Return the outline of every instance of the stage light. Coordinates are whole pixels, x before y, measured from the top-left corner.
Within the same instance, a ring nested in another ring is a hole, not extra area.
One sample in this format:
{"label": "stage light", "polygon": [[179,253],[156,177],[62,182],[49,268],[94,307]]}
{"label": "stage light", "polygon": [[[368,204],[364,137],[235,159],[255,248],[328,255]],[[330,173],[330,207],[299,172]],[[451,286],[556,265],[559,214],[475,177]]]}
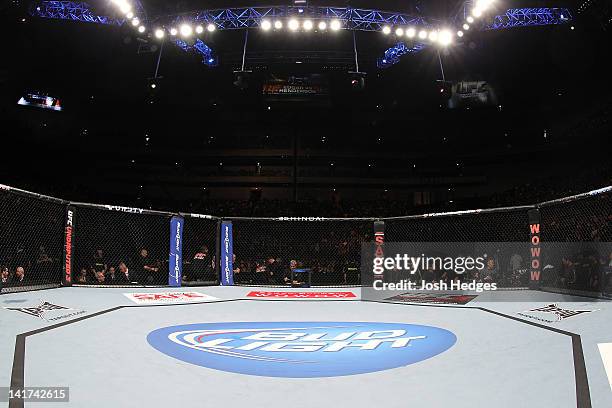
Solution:
{"label": "stage light", "polygon": [[406,36],[409,38],[414,38],[416,34],[416,32],[415,28],[411,27],[406,30]]}
{"label": "stage light", "polygon": [[176,36],[178,32],[176,28],[172,28],[170,29],[170,33],[172,36]]}
{"label": "stage light", "polygon": [[391,28],[388,26],[384,26],[382,30],[383,34],[387,35],[391,33]]}
{"label": "stage light", "polygon": [[472,23],[474,22],[474,18],[472,16],[468,16],[466,19],[467,22],[471,24]]}
{"label": "stage light", "polygon": [[438,32],[436,31],[431,31],[428,37],[430,41],[435,42],[438,40]]}
{"label": "stage light", "polygon": [[127,19],[132,19],[134,16],[133,11],[132,13],[131,11],[127,13],[126,16]]}
{"label": "stage light", "polygon": [[159,29],[159,28],[155,30],[154,34],[156,38],[161,39],[165,36],[165,33],[163,29]]}
{"label": "stage light", "polygon": [[427,31],[423,30],[421,30],[418,35],[420,39],[426,39],[427,37]]}
{"label": "stage light", "polygon": [[337,31],[340,30],[341,26],[341,22],[339,20],[335,19],[331,21],[331,26],[330,26],[333,31]]}
{"label": "stage light", "polygon": [[199,34],[203,33],[204,29],[201,25],[197,25],[199,26],[196,26],[195,31],[198,35]]}
{"label": "stage light", "polygon": [[447,46],[451,44],[452,42],[453,37],[452,33],[448,30],[442,30],[439,34],[438,38],[439,42],[442,46]]}
{"label": "stage light", "polygon": [[278,20],[276,22],[275,20],[274,27],[276,29],[282,29],[283,25],[282,21]]}
{"label": "stage light", "polygon": [[119,7],[120,11],[125,14],[131,11],[131,7],[130,5],[126,3],[122,3]]}
{"label": "stage light", "polygon": [[477,7],[472,10],[472,16],[473,16],[477,18],[481,16],[482,15],[482,11],[481,9]]}
{"label": "stage light", "polygon": [[270,21],[268,20],[263,20],[260,25],[263,30],[265,31],[269,31],[271,29],[272,25]]}
{"label": "stage light", "polygon": [[395,32],[396,36],[400,37],[404,35],[404,31],[403,28],[399,27],[395,30]]}
{"label": "stage light", "polygon": [[464,30],[469,30],[470,27],[469,24],[463,24],[463,26],[462,26]]}
{"label": "stage light", "polygon": [[215,24],[211,23],[210,22],[207,26],[207,31],[209,32],[213,32],[217,29],[216,28]]}
{"label": "stage light", "polygon": [[493,0],[478,0],[476,3],[476,7],[484,11],[485,10],[489,8],[493,2]]}
{"label": "stage light", "polygon": [[310,20],[306,20],[303,22],[303,26],[304,30],[308,31],[312,30],[313,26],[313,22]]}
{"label": "stage light", "polygon": [[461,36],[462,38],[464,34],[463,31],[457,31],[457,36],[461,38]]}
{"label": "stage light", "polygon": [[145,26],[142,25],[138,27],[138,32],[140,33],[144,33],[146,29]]}
{"label": "stage light", "polygon": [[182,24],[179,29],[180,31],[181,36],[186,37],[192,36],[191,35],[193,31],[193,30],[191,26],[187,24]]}
{"label": "stage light", "polygon": [[327,29],[327,23],[324,21],[320,21],[318,25],[319,30],[322,30],[323,31]]}
{"label": "stage light", "polygon": [[295,19],[291,19],[288,24],[289,29],[292,31],[296,31],[299,27],[299,22]]}
{"label": "stage light", "polygon": [[139,19],[136,17],[134,18],[133,18],[131,22],[134,27],[138,26],[140,23]]}

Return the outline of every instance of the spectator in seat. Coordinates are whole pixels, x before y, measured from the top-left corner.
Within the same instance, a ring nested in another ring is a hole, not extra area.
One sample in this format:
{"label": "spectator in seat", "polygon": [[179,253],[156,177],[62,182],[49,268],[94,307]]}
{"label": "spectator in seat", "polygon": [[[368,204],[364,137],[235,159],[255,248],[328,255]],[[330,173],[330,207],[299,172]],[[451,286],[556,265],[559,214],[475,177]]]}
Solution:
{"label": "spectator in seat", "polygon": [[10,277],[9,271],[7,267],[2,267],[1,277],[1,281],[3,285],[9,283]]}
{"label": "spectator in seat", "polygon": [[87,283],[87,269],[85,268],[81,268],[79,275],[77,278],[77,283],[83,283],[81,284]]}
{"label": "spectator in seat", "polygon": [[107,283],[115,283],[116,279],[116,268],[113,266],[109,266],[107,271],[106,278],[107,279],[105,279]]}
{"label": "spectator in seat", "polygon": [[15,271],[15,275],[13,277],[13,281],[12,283],[18,284],[22,284],[27,282],[27,281],[24,268],[20,266],[18,266]]}
{"label": "spectator in seat", "polygon": [[118,265],[118,270],[119,270],[116,276],[115,282],[118,283],[130,283],[132,278],[131,278],[129,269],[124,261],[120,261]]}
{"label": "spectator in seat", "polygon": [[96,271],[95,274],[96,283],[101,284],[103,284],[105,281],[105,275],[103,271]]}

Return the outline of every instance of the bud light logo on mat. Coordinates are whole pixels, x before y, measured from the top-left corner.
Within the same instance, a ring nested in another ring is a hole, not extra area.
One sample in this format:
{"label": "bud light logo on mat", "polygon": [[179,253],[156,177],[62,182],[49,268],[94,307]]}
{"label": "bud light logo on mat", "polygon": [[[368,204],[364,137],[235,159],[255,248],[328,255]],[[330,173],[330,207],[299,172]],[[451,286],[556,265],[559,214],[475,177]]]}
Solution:
{"label": "bud light logo on mat", "polygon": [[238,322],[234,323],[214,323],[173,326],[158,329],[148,334],[147,341],[158,351],[180,360],[212,369],[251,375],[275,377],[308,378],[342,376],[368,373],[405,366],[425,360],[444,352],[455,344],[456,336],[448,330],[429,326],[395,323],[349,322]]}

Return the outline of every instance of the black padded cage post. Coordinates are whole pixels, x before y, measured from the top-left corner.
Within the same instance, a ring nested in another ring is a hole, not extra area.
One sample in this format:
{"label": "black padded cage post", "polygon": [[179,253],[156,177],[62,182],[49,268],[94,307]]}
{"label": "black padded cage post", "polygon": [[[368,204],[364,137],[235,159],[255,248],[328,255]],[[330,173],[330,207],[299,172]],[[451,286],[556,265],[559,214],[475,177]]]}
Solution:
{"label": "black padded cage post", "polygon": [[[499,288],[524,288],[528,286],[529,276],[527,266],[523,263],[528,259],[527,244],[529,243],[528,212],[535,206],[519,206],[513,207],[428,214],[403,217],[394,217],[381,219],[385,222],[385,244],[399,243],[403,242],[410,243],[493,243],[489,246],[488,258],[493,260],[494,264],[492,272],[480,270],[479,275],[469,276],[462,276],[466,279],[482,279],[482,274],[487,272],[487,278],[496,283]],[[520,243],[514,250],[524,262],[520,265],[512,265],[510,257],[515,254],[508,254],[495,248],[495,244]],[[431,275],[434,280],[438,279],[439,271],[432,271]]]}
{"label": "black padded cage post", "polygon": [[[538,204],[541,221],[541,240],[543,244],[543,253],[542,290],[598,297],[612,297],[612,186],[586,193]],[[554,243],[553,251],[548,248]]]}
{"label": "black padded cage post", "polygon": [[[233,225],[233,248],[236,259],[234,263],[234,281],[235,285],[296,286],[308,285],[308,278],[311,285],[320,287],[361,286],[360,268],[362,243],[372,241],[374,218],[348,218],[344,219],[311,217],[281,217],[279,218],[231,218]],[[291,273],[297,270],[307,271],[306,274]]]}
{"label": "black padded cage post", "polygon": [[1,276],[0,285],[2,293],[58,287],[62,283],[64,252],[64,227],[67,202],[59,199],[14,188],[0,184],[0,268]]}
{"label": "black padded cage post", "polygon": [[221,220],[220,218],[208,215],[185,213],[179,214],[184,218],[185,226],[183,233],[183,286],[210,285],[219,285],[218,261],[219,255],[219,227]]}
{"label": "black padded cage post", "polygon": [[170,237],[170,220],[174,213],[112,205],[102,205],[86,203],[70,203],[74,208],[73,220],[78,226],[78,231],[73,235],[72,285],[91,285],[100,286],[115,285],[168,286],[169,256],[168,245]]}

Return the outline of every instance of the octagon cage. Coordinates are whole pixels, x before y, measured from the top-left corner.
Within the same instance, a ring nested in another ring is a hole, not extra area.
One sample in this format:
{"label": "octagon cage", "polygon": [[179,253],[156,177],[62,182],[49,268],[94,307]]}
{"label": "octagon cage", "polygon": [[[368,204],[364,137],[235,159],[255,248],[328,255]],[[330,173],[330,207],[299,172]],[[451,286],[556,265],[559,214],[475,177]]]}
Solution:
{"label": "octagon cage", "polygon": [[[527,206],[385,218],[329,218],[307,217],[251,218],[222,218],[211,215],[167,212],[120,206],[73,202],[30,192],[0,184],[0,263],[2,293],[65,286],[185,286],[224,285],[324,287],[360,286],[368,284],[362,272],[363,252],[382,237],[384,244],[424,242],[443,243],[466,242],[519,244],[523,252],[506,254],[494,249],[496,268],[492,278],[500,288],[526,288],[609,297],[612,288],[612,186],[574,196]],[[537,265],[533,263],[533,243],[542,243]],[[548,250],[545,244],[555,245]]]}

